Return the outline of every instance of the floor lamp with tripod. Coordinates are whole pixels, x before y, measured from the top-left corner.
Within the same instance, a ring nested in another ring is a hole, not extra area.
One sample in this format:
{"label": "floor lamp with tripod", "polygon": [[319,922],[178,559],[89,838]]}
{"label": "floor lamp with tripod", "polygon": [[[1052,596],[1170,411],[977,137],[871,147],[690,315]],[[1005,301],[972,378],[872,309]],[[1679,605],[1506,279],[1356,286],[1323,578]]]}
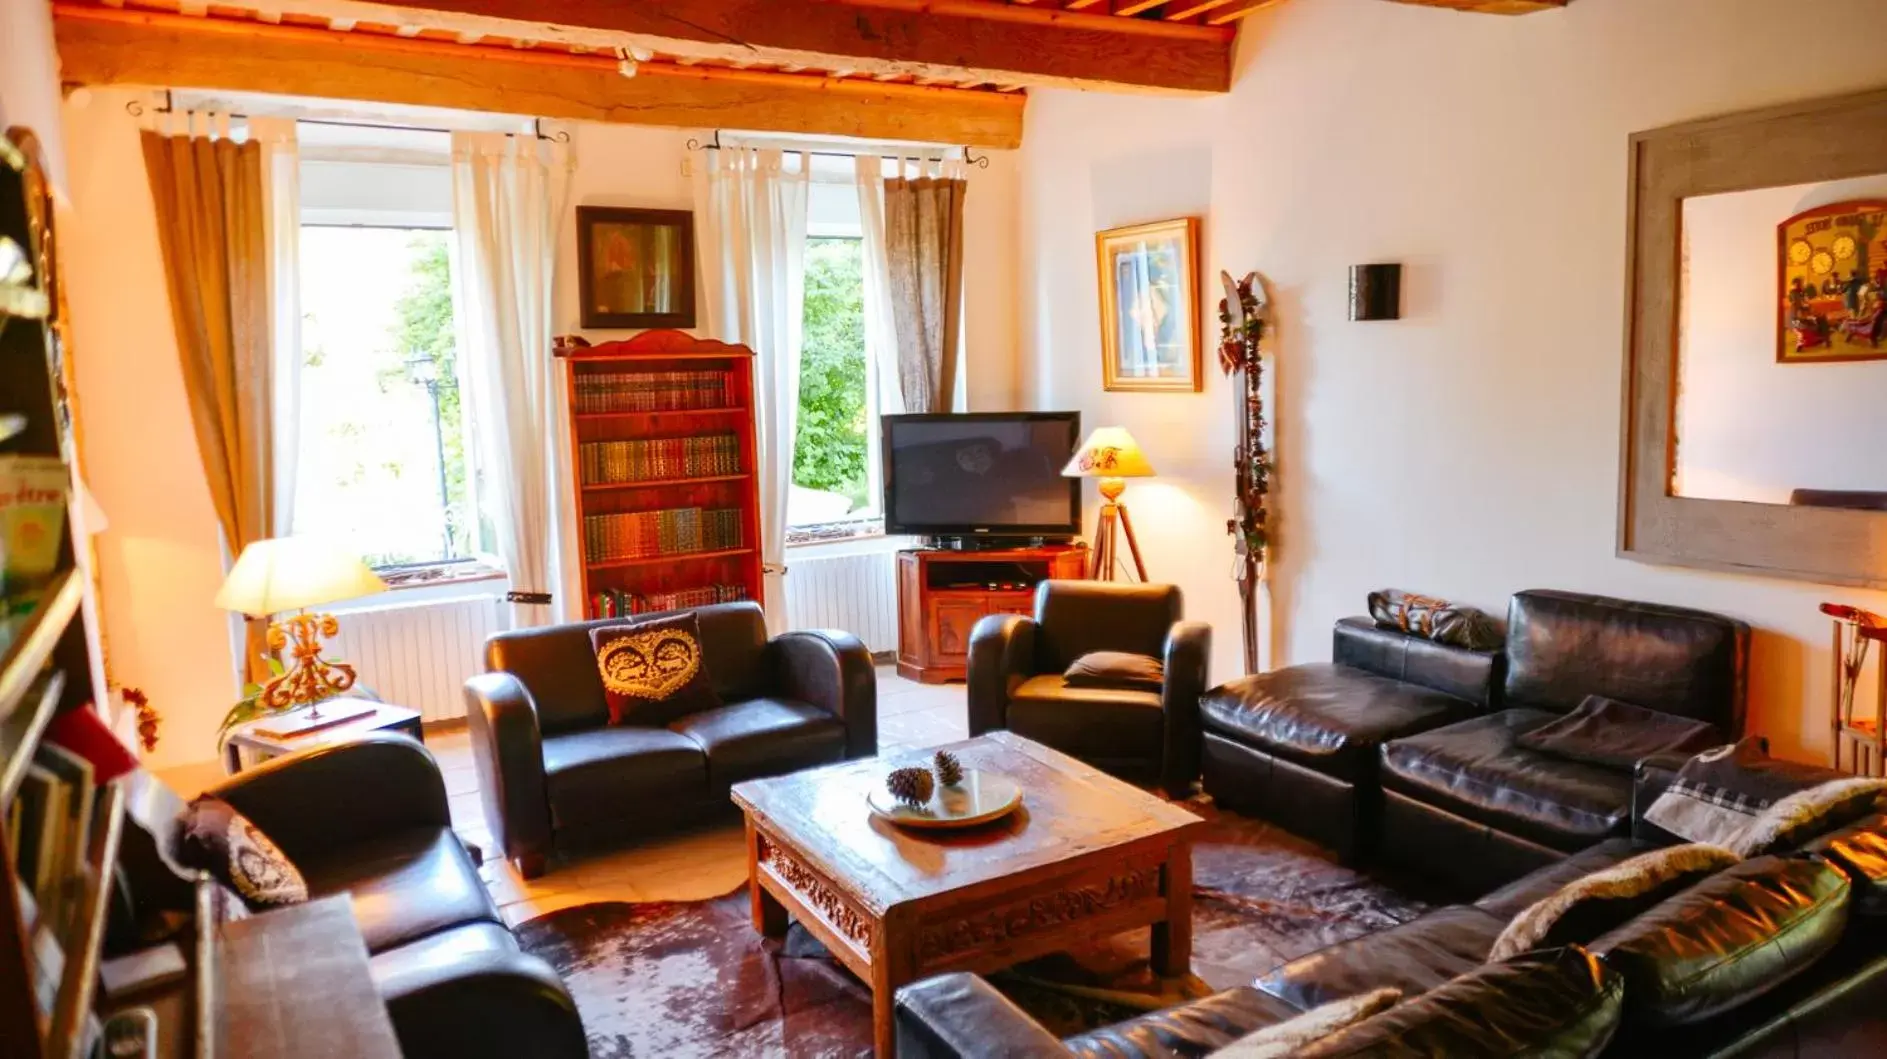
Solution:
{"label": "floor lamp with tripod", "polygon": [[1141,582],[1148,580],[1128,511],[1120,499],[1128,477],[1152,477],[1155,473],[1138,444],[1123,427],[1101,427],[1093,431],[1062,472],[1066,477],[1096,477],[1102,499],[1090,562],[1090,578],[1097,580],[1113,580],[1118,559],[1117,530],[1125,535],[1134,573]]}

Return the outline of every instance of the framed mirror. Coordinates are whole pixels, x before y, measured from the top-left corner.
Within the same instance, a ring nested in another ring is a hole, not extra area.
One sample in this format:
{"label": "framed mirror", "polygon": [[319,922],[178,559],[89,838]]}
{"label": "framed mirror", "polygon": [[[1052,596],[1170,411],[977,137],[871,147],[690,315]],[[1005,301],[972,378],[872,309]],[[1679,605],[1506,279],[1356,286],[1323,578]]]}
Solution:
{"label": "framed mirror", "polygon": [[1761,574],[1825,583],[1887,587],[1887,90],[1779,107],[1637,134],[1631,139],[1630,216],[1619,549],[1623,556],[1653,562]]}

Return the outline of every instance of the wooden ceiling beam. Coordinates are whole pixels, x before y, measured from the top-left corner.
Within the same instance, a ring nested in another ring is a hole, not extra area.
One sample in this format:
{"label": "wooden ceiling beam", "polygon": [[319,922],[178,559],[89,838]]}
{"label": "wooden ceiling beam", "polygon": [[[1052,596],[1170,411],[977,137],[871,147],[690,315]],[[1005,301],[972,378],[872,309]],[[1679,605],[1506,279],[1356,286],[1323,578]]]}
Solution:
{"label": "wooden ceiling beam", "polygon": [[1229,91],[1234,29],[1139,18],[1119,18],[1102,9],[1073,11],[1056,3],[1015,4],[970,0],[713,0],[485,0],[293,0],[297,12],[396,25],[421,24],[458,31],[605,47],[640,46],[665,54],[717,62],[739,61],[829,69],[846,68],[868,76],[890,74],[1041,86],[1214,93]]}
{"label": "wooden ceiling beam", "polygon": [[1479,13],[1511,15],[1525,14],[1565,8],[1571,0],[1393,0],[1401,3]]}
{"label": "wooden ceiling beam", "polygon": [[722,127],[1013,148],[1020,146],[1025,99],[1020,95],[650,62],[625,78],[611,56],[571,54],[547,48],[523,49],[127,10],[88,4],[54,3],[54,31],[64,81],[77,84],[130,84],[386,102],[595,121],[700,128]]}

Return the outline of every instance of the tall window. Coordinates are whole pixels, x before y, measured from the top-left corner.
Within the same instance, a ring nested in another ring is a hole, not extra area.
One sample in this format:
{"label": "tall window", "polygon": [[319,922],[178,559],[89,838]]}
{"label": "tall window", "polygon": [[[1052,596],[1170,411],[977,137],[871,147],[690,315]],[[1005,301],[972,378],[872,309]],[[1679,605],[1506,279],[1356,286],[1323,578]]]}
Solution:
{"label": "tall window", "polygon": [[855,186],[845,182],[815,182],[810,190],[799,404],[788,522],[796,530],[850,523],[853,531],[879,517],[881,499],[875,440],[878,424],[865,336],[863,261]]}

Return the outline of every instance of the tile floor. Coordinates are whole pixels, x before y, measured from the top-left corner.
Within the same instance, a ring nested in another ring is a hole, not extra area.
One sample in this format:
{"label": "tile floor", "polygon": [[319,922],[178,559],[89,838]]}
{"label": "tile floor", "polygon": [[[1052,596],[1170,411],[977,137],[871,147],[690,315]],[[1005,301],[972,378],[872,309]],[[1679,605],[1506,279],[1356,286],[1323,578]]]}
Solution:
{"label": "tile floor", "polygon": [[[487,858],[480,871],[510,926],[564,907],[602,901],[698,900],[726,893],[745,881],[745,837],[738,820],[647,841],[631,848],[553,864],[541,878],[526,881],[497,854],[487,828],[467,732],[461,726],[427,733],[426,742],[438,760],[445,776],[455,830],[468,842],[477,845]],[[881,750],[925,747],[967,738],[966,700],[963,685],[921,685],[898,677],[890,666],[878,668],[879,741]]]}

